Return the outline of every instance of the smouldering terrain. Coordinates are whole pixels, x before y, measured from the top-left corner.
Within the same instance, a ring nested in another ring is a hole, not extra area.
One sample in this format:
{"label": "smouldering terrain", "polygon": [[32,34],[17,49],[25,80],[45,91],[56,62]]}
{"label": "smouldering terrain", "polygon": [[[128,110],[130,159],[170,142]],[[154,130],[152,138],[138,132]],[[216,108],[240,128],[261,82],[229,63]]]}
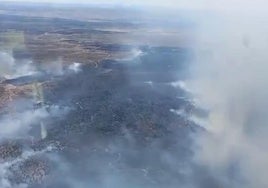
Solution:
{"label": "smouldering terrain", "polygon": [[0,14],[0,65],[1,69],[0,98],[1,117],[0,170],[0,187],[6,188],[13,187],[65,187],[99,187],[103,188],[122,187],[169,188],[192,186],[192,179],[202,187],[217,187],[217,182],[200,167],[190,162],[193,156],[191,136],[196,132],[203,131],[195,122],[187,117],[190,113],[200,117],[206,117],[206,112],[194,106],[189,93],[185,89],[184,82],[191,59],[192,49],[186,44],[190,38],[191,24],[186,24],[185,20],[163,26],[155,24],[153,20],[147,19],[145,23],[138,20],[136,11],[132,12],[133,16],[122,20],[108,16],[115,13],[111,9],[107,18],[107,9],[97,9],[101,18],[76,17],[72,19],[64,10],[44,9],[53,16],[46,17],[36,12],[34,8],[18,6],[15,12],[8,3]]}

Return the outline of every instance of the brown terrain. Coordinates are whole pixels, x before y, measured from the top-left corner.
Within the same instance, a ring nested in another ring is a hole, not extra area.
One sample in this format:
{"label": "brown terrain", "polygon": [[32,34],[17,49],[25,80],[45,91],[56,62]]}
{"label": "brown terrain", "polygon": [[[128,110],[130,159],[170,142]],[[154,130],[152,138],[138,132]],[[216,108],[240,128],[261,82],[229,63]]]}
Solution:
{"label": "brown terrain", "polygon": [[[149,27],[148,23],[138,23],[137,20],[142,16],[143,12],[133,11],[128,14],[125,14],[123,9],[121,14],[112,9],[104,9],[85,8],[81,10],[77,8],[65,8],[57,9],[52,7],[44,9],[38,8],[36,10],[33,8],[27,11],[19,6],[16,8],[8,4],[0,8],[0,49],[11,52],[15,58],[19,59],[23,58],[30,59],[38,66],[46,66],[51,62],[60,61],[65,65],[77,62],[84,64],[89,64],[95,67],[104,60],[114,60],[127,58],[139,53],[136,49],[140,46],[156,46],[179,47],[185,45],[190,36],[186,28],[175,25],[164,30],[159,26]],[[16,86],[1,84],[0,106],[3,106],[7,101],[11,101],[18,95],[25,95],[29,90],[29,86]],[[124,20],[119,20],[122,14],[128,15]]]}

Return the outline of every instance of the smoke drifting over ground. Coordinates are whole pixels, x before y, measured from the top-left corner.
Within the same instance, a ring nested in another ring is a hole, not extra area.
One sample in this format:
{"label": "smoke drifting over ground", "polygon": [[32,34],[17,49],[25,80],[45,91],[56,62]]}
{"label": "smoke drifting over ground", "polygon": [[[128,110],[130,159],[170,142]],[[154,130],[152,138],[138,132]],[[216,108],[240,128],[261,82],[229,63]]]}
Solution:
{"label": "smoke drifting over ground", "polygon": [[[0,166],[0,187],[7,188],[22,184],[24,187],[75,188],[95,187],[106,188],[221,188],[231,187],[236,188],[259,188],[268,187],[267,176],[268,162],[267,145],[267,103],[268,88],[267,63],[268,57],[267,53],[268,29],[264,15],[253,12],[248,15],[244,13],[220,10],[211,6],[212,11],[199,17],[200,13],[186,13],[196,22],[194,27],[188,27],[193,23],[177,26],[185,30],[198,29],[192,32],[197,35],[194,47],[194,60],[188,47],[166,47],[167,43],[157,46],[128,46],[122,49],[130,55],[122,58],[109,59],[109,54],[99,62],[94,62],[87,56],[88,64],[68,63],[55,52],[54,58],[46,58],[38,64],[29,60],[16,60],[11,53],[4,52],[0,53],[0,76],[4,77],[2,84],[14,88],[29,85],[33,85],[27,98],[10,104],[10,113],[0,115],[0,154],[2,160]],[[53,33],[61,33],[62,37],[76,35],[70,40],[59,40],[79,44],[83,44],[85,48],[92,46],[86,54],[95,49],[103,49],[107,53],[110,49],[114,53],[121,48],[120,42],[112,40],[116,44],[82,43],[93,37],[92,33],[101,33],[95,40],[118,34],[118,32],[98,30],[101,24],[108,24],[112,21],[102,23],[98,20],[98,27],[94,29],[94,22],[90,23],[91,30],[87,27],[80,30],[84,23],[72,20],[73,25],[78,28],[68,30],[64,27],[71,23],[56,18],[53,22]],[[45,27],[36,33],[45,32],[50,23],[47,19]],[[42,128],[45,123],[47,129],[42,140]],[[190,70],[191,75],[186,75],[189,64],[193,60]],[[122,27],[135,27],[131,22]],[[63,25],[64,29],[56,29]]]}
{"label": "smoke drifting over ground", "polygon": [[0,52],[0,60],[1,58],[0,67],[0,77],[4,77],[10,79],[22,76],[26,76],[34,74],[36,70],[35,69],[32,62],[29,60],[21,60],[18,62],[16,62],[16,60],[11,53],[5,52]]}
{"label": "smoke drifting over ground", "polygon": [[14,187],[25,188],[36,184],[43,181],[48,172],[48,159],[47,154],[55,149],[53,141],[42,140],[43,135],[47,136],[46,130],[52,119],[60,119],[64,117],[69,110],[66,106],[62,106],[45,103],[44,94],[42,83],[38,83],[39,80],[45,81],[57,76],[61,76],[78,73],[80,70],[80,63],[75,63],[68,66],[63,66],[61,61],[49,62],[44,66],[39,66],[28,59],[18,59],[14,58],[11,52],[0,52],[0,61],[1,93],[1,101],[0,126],[1,126],[0,135],[0,188],[9,188]]}
{"label": "smoke drifting over ground", "polygon": [[195,156],[197,162],[208,167],[215,177],[221,181],[224,187],[235,187],[260,188],[268,186],[267,166],[268,168],[267,139],[268,129],[267,125],[268,119],[267,101],[268,87],[267,65],[268,57],[267,52],[268,48],[267,41],[268,37],[267,32],[267,15],[260,12],[254,11],[246,13],[242,11],[233,12],[227,11],[215,11],[213,19],[206,17],[202,20],[199,20],[200,26],[197,33],[199,34],[196,47],[196,61],[193,65],[192,70],[192,77],[195,78],[188,83],[200,106],[209,109],[209,115],[205,127],[207,132],[203,134],[197,135],[196,141],[197,149]]}
{"label": "smoke drifting over ground", "polygon": [[14,79],[22,77],[39,75],[43,73],[56,76],[63,76],[64,74],[71,73],[78,73],[80,70],[80,63],[75,62],[69,65],[70,66],[63,65],[63,62],[61,58],[59,58],[54,61],[47,62],[42,64],[43,65],[38,65],[31,60],[29,59],[15,59],[12,54],[11,52],[1,52],[0,50],[0,78],[5,79]]}

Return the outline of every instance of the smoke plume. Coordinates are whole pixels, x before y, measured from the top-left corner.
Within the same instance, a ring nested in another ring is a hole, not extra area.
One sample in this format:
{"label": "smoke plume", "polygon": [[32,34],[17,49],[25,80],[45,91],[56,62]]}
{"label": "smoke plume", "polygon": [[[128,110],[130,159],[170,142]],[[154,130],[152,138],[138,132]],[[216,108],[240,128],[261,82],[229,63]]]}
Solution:
{"label": "smoke plume", "polygon": [[209,109],[209,116],[205,127],[206,133],[197,134],[196,141],[197,149],[195,155],[196,163],[206,166],[222,183],[226,187],[235,187],[260,188],[268,186],[267,175],[268,160],[267,147],[267,138],[268,130],[267,126],[268,118],[267,103],[268,85],[268,76],[267,74],[268,66],[267,62],[268,58],[267,49],[268,34],[267,21],[264,13],[255,11],[248,12],[238,11],[215,11],[213,18],[207,17],[199,20],[199,27],[196,45],[196,53],[195,62],[192,67],[192,80],[188,82],[199,106]]}

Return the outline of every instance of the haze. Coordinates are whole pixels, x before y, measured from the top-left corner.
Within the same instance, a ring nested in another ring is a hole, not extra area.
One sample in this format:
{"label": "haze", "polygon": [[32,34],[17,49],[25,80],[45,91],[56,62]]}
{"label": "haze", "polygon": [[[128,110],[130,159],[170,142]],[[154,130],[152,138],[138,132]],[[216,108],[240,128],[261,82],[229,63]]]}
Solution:
{"label": "haze", "polygon": [[267,6],[267,1],[263,0],[257,0],[253,1],[249,0],[216,0],[218,1],[212,0],[190,0],[192,1],[186,0],[146,0],[147,1],[141,0],[97,0],[99,1],[91,0],[78,0],[80,1],[72,0],[60,0],[56,1],[52,0],[5,0],[5,2],[22,2],[45,3],[64,3],[87,4],[112,4],[130,6],[134,5],[143,6],[156,6],[160,7],[179,8],[193,9],[214,10],[258,10],[258,11],[262,10],[264,11]]}

